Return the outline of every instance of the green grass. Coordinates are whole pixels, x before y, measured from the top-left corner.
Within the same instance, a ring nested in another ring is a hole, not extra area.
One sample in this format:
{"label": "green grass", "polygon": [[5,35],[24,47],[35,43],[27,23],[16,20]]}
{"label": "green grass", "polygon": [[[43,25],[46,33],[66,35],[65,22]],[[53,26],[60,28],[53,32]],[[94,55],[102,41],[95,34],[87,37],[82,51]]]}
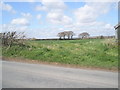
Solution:
{"label": "green grass", "polygon": [[109,69],[116,68],[117,70],[118,64],[118,48],[116,44],[114,39],[86,39],[82,40],[52,40],[34,41],[28,41],[26,42],[28,46],[19,46],[15,45],[8,49],[5,47],[2,48],[2,53],[4,57],[17,57],[34,60],[37,60],[51,62],[56,62],[64,64],[69,64],[81,66],[94,67],[105,68]]}

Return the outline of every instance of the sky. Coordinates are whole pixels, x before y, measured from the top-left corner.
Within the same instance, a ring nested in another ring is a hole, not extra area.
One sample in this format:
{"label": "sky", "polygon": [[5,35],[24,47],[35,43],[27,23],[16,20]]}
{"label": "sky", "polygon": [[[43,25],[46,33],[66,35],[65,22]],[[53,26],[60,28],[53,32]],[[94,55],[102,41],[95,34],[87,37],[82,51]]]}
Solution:
{"label": "sky", "polygon": [[2,27],[2,29],[0,32],[10,31],[25,32],[27,38],[37,38],[41,39],[45,38],[58,38],[57,35],[59,32],[68,31],[73,31],[75,34],[74,38],[79,36],[77,35],[83,32],[87,32],[91,35],[89,36],[101,36],[99,35],[108,36],[115,35],[115,32],[114,27],[118,22],[118,3],[116,2],[64,2],[59,0],[59,1],[54,2],[50,2],[43,0],[40,2],[1,2],[0,5],[0,9],[2,12],[2,20],[0,20],[0,27]]}

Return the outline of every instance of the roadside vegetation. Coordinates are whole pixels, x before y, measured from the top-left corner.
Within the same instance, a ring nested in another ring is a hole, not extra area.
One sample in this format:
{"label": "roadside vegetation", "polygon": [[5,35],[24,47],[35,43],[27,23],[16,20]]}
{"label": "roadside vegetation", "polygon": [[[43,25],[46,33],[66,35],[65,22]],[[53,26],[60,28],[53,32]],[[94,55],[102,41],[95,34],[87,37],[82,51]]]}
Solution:
{"label": "roadside vegetation", "polygon": [[49,62],[54,62],[64,64],[77,65],[83,67],[93,67],[98,68],[113,69],[117,69],[118,65],[118,49],[117,45],[115,41],[115,39],[83,39],[79,40],[37,40],[28,40],[24,42],[26,42],[25,45],[14,44],[8,48],[9,47],[3,46],[2,51],[3,58],[4,57],[19,58],[26,59],[42,61]]}

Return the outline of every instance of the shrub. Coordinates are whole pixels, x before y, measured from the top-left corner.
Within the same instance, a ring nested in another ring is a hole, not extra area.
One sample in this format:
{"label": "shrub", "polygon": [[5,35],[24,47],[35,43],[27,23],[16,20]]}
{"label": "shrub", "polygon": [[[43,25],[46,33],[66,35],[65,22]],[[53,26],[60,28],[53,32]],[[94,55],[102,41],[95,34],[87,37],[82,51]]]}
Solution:
{"label": "shrub", "polygon": [[7,32],[1,33],[0,38],[1,40],[2,38],[2,44],[3,46],[7,46],[11,47],[12,45],[16,44],[24,46],[24,42],[25,38],[24,40],[25,36],[23,32],[19,33],[15,32],[17,31],[13,31],[11,32]]}

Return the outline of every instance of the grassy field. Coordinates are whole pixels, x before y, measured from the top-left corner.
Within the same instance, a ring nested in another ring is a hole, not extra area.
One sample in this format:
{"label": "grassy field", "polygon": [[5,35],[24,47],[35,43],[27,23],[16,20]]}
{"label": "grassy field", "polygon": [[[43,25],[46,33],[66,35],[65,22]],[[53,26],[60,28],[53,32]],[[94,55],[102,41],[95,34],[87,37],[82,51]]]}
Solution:
{"label": "grassy field", "polygon": [[2,49],[2,53],[4,57],[12,57],[12,58],[16,57],[33,60],[37,60],[51,62],[55,62],[63,64],[67,64],[83,66],[90,67],[96,67],[110,69],[117,69],[118,65],[118,49],[117,44],[116,44],[114,39],[85,39],[83,40],[51,40],[31,41],[27,41],[26,44],[28,46],[16,46],[18,45],[13,46],[10,48],[3,47]]}

